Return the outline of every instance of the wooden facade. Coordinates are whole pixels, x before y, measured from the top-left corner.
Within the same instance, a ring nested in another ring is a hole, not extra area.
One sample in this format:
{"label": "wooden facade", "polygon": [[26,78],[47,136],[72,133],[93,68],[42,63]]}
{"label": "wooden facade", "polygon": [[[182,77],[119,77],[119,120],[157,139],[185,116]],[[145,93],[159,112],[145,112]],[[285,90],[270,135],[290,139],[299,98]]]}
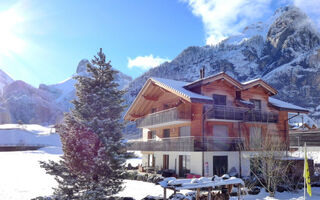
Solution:
{"label": "wooden facade", "polygon": [[[206,142],[207,147],[210,140],[214,146],[216,141],[221,140],[221,135],[226,137],[233,141],[250,144],[250,130],[254,128],[258,129],[262,139],[268,135],[278,136],[288,148],[289,147],[288,132],[288,114],[289,110],[280,109],[270,104],[269,97],[276,94],[277,91],[260,79],[245,83],[240,83],[223,72],[218,75],[199,80],[185,86],[184,89],[206,97],[203,101],[197,97],[193,99],[174,88],[160,82],[149,79],[138,95],[126,114],[125,119],[131,121],[136,121],[139,127],[143,129],[144,133],[143,142],[153,142],[154,145],[159,143],[163,138],[168,144],[168,139],[172,138],[178,146],[183,140],[175,138],[184,137],[194,138],[192,142],[184,142],[188,145],[194,145],[194,141],[203,144]],[[225,100],[225,105],[217,105],[213,98],[214,95],[222,95]],[[181,149],[196,151],[194,147],[182,147]],[[225,117],[218,117],[219,109],[224,108],[222,113]],[[188,133],[179,133],[184,127],[188,127]],[[150,145],[144,150],[152,151],[152,145]],[[154,133],[157,138],[150,137],[150,132]],[[214,150],[215,148],[202,147],[202,150],[207,149]],[[226,131],[227,135],[221,134],[221,129]],[[179,148],[171,147],[175,151],[179,151]],[[212,101],[208,100],[208,97],[212,99]]]}

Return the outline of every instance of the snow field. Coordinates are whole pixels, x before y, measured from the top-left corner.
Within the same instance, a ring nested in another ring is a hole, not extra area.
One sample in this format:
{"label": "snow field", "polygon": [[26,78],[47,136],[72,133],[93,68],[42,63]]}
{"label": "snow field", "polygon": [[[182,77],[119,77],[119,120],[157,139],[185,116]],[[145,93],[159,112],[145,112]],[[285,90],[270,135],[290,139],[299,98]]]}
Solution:
{"label": "snow field", "polygon": [[45,195],[49,195],[53,193],[52,187],[56,186],[56,182],[53,177],[45,173],[44,169],[40,168],[39,161],[52,160],[58,160],[61,155],[54,155],[46,153],[42,151],[22,151],[20,152],[0,152],[0,162],[1,160],[0,169],[0,199],[7,200],[21,200],[34,198],[38,196]]}

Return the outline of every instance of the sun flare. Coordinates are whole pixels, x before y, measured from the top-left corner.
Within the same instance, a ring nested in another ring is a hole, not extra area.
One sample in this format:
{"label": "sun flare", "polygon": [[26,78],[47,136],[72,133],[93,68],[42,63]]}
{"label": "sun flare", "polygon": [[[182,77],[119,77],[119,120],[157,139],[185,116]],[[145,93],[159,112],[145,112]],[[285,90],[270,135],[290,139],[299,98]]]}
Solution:
{"label": "sun flare", "polygon": [[13,9],[11,9],[0,13],[0,54],[8,56],[14,53],[19,53],[24,49],[25,43],[21,37],[19,36],[21,33],[22,23],[24,19],[20,14]]}

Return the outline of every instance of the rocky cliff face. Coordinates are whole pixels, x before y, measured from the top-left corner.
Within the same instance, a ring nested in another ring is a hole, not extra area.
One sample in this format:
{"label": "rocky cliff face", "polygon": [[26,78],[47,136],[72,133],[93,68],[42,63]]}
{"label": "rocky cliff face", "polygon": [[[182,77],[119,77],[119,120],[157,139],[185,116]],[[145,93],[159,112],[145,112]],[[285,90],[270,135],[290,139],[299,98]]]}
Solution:
{"label": "rocky cliff face", "polygon": [[[240,81],[246,81],[258,77],[263,79],[277,89],[279,93],[277,98],[305,107],[311,110],[310,116],[315,119],[320,119],[320,39],[319,32],[313,26],[311,21],[302,11],[295,7],[285,7],[277,10],[274,15],[265,23],[260,22],[249,26],[244,29],[242,33],[228,38],[216,46],[190,47],[186,49],[174,59],[150,70],[130,83],[128,92],[126,95],[127,104],[131,103],[147,79],[152,76],[185,81],[193,81],[199,78],[199,72],[200,68],[205,67],[207,76],[223,71]],[[128,132],[135,132],[132,124]]]}

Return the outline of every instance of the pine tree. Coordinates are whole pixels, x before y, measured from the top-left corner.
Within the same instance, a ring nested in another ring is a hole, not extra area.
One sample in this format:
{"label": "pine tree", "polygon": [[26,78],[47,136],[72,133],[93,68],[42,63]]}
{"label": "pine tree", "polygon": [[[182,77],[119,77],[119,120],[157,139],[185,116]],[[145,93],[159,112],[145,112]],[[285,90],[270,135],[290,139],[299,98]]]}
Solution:
{"label": "pine tree", "polygon": [[88,65],[87,70],[90,76],[79,76],[75,77],[77,81],[76,88],[77,99],[73,101],[74,107],[71,112],[65,115],[63,123],[57,127],[59,133],[61,138],[64,154],[60,162],[41,163],[48,173],[54,175],[59,185],[55,190],[55,195],[62,199],[106,199],[106,197],[117,193],[122,190],[122,183],[125,175],[124,168],[125,161],[130,155],[126,153],[125,144],[122,140],[122,133],[123,125],[121,121],[121,114],[124,108],[122,97],[125,91],[117,90],[118,84],[114,82],[114,77],[117,71],[113,70],[110,61],[106,62],[105,54],[100,50],[92,61],[92,65]]}

